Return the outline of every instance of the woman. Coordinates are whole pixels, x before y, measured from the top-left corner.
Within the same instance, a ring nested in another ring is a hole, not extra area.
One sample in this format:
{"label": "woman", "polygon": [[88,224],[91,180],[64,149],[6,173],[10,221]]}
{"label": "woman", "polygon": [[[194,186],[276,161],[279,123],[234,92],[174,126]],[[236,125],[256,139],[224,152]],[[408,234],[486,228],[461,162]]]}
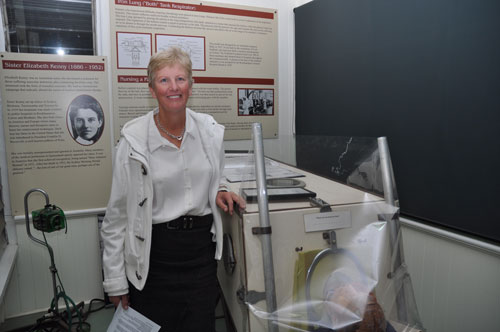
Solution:
{"label": "woman", "polygon": [[244,202],[234,192],[228,192],[221,181],[224,153],[222,146],[224,128],[209,115],[196,113],[185,107],[192,92],[192,65],[189,56],[176,47],[153,55],[148,66],[149,90],[158,103],[158,108],[143,116],[129,122],[123,127],[115,158],[111,194],[101,231],[104,245],[103,262],[105,279],[104,287],[115,307],[121,303],[125,310],[129,305],[163,327],[161,331],[215,331],[215,303],[217,296],[216,259],[220,259],[222,248],[222,229],[221,218],[217,206],[229,214],[233,214],[233,203],[238,203],[244,209]]}
{"label": "woman", "polygon": [[71,125],[71,133],[76,142],[83,145],[91,145],[98,141],[103,131],[104,118],[102,109],[98,102],[93,97],[86,95],[80,95],[71,104],[69,110],[69,122]]}

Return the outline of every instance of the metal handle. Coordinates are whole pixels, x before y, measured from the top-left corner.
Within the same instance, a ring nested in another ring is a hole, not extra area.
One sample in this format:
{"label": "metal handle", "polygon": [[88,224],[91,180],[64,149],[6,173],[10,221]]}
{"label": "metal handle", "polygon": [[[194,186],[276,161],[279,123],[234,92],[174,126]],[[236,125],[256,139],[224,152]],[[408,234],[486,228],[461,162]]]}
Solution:
{"label": "metal handle", "polygon": [[[49,268],[51,272],[52,276],[53,289],[54,295],[54,302],[57,298],[57,289],[55,276],[56,270],[53,251],[50,245],[47,243],[38,239],[31,234],[29,222],[29,216],[28,201],[29,195],[34,192],[38,192],[42,193],[45,197],[46,205],[49,205],[49,196],[44,190],[37,188],[29,190],[25,195],[24,200],[26,227],[28,236],[34,241],[44,246],[48,249],[51,261],[51,264]],[[54,309],[56,315],[58,312],[58,306],[55,302]]]}

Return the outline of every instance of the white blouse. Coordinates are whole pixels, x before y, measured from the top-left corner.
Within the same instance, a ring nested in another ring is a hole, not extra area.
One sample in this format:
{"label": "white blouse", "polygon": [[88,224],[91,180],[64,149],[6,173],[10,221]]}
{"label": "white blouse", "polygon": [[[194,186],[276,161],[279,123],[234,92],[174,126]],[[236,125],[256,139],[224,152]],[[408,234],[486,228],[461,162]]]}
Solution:
{"label": "white blouse", "polygon": [[195,122],[187,113],[186,118],[186,130],[180,148],[177,147],[161,135],[152,118],[149,125],[149,148],[151,153],[150,162],[150,170],[153,182],[153,191],[152,220],[154,224],[170,221],[184,215],[193,215],[200,216],[212,213],[208,200],[208,196],[211,172],[211,165],[204,151],[198,130],[195,126]]}

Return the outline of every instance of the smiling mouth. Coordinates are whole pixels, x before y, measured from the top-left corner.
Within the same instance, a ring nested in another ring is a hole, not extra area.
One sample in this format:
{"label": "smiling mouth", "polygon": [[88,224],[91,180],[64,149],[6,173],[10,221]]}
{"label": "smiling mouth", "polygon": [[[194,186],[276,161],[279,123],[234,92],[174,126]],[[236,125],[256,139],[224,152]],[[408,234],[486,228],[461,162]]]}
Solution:
{"label": "smiling mouth", "polygon": [[174,95],[172,96],[167,96],[167,98],[172,99],[177,99],[182,97],[179,95]]}

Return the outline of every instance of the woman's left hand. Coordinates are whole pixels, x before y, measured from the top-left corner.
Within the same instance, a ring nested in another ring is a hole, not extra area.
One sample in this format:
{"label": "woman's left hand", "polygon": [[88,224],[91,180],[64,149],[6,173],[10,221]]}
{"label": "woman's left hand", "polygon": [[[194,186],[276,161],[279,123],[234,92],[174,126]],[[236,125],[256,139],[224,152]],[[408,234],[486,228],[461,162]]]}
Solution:
{"label": "woman's left hand", "polygon": [[233,192],[223,191],[218,191],[216,199],[216,203],[223,211],[232,215],[234,210],[234,202],[238,205],[240,210],[244,210],[246,206],[245,202],[240,196]]}

